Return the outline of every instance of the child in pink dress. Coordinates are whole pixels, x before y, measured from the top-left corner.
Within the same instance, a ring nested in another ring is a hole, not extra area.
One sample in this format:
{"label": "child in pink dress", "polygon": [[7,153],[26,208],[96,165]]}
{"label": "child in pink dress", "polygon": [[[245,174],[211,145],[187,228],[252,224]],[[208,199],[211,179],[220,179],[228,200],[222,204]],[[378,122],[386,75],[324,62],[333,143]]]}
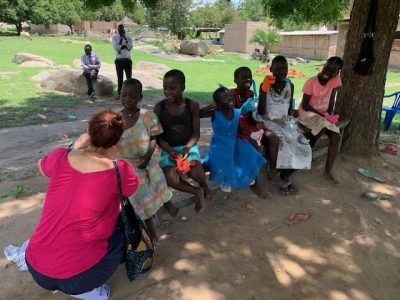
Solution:
{"label": "child in pink dress", "polygon": [[342,85],[340,75],[340,71],[343,67],[343,62],[341,58],[337,57],[330,57],[327,61],[322,70],[318,75],[311,78],[306,81],[303,87],[303,98],[299,108],[299,122],[312,132],[304,133],[310,140],[311,147],[313,147],[321,135],[325,133],[329,139],[328,155],[324,173],[324,176],[333,183],[337,184],[338,182],[331,173],[333,165],[337,155],[340,142],[340,134],[339,129],[336,124],[339,119],[339,115],[333,113],[334,104],[337,91]]}

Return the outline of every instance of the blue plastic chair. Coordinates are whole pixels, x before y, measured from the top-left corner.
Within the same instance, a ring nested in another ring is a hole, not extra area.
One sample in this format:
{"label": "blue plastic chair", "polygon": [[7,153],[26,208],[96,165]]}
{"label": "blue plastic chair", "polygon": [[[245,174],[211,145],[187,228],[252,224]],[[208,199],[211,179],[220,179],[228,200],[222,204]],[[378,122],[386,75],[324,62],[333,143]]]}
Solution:
{"label": "blue plastic chair", "polygon": [[[389,95],[384,95],[384,98],[395,97],[394,103],[393,103],[392,107],[384,106],[383,105],[382,110],[386,112],[384,120],[384,131],[390,130],[389,129],[390,127],[393,119],[396,113],[400,113],[400,91],[399,91]],[[400,125],[399,128],[400,130]]]}

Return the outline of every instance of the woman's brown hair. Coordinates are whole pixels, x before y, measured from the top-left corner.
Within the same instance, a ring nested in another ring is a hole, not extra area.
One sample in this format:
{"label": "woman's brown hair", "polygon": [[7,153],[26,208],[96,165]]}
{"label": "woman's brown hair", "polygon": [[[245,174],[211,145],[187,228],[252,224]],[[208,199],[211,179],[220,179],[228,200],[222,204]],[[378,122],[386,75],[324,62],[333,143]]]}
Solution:
{"label": "woman's brown hair", "polygon": [[95,114],[90,118],[88,132],[90,136],[90,142],[92,146],[97,147],[105,148],[109,148],[117,144],[121,137],[123,132],[123,128],[122,115],[120,112],[115,112],[110,109],[106,109]]}

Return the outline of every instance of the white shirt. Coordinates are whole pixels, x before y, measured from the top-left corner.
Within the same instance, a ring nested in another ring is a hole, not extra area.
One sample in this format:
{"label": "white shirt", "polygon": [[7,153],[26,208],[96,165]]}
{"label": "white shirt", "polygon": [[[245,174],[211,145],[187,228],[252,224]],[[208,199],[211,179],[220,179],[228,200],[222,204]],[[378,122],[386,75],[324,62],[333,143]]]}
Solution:
{"label": "white shirt", "polygon": [[[118,34],[117,34],[112,37],[112,43],[116,54],[116,58],[131,58],[130,51],[132,50],[133,46],[132,38],[129,36],[125,34],[125,35],[126,36],[122,37]],[[124,45],[126,45],[126,48],[122,49],[120,48]]]}
{"label": "white shirt", "polygon": [[86,53],[81,56],[81,66],[83,70],[89,70],[87,71],[95,70],[99,70],[101,66],[100,60],[98,56],[92,52],[90,56],[89,57]]}
{"label": "white shirt", "polygon": [[291,101],[291,86],[290,82],[286,82],[284,89],[282,90],[280,94],[276,93],[272,87],[270,89],[266,96],[266,102],[268,118],[269,120],[273,120],[282,119],[286,120],[288,113],[289,108]]}

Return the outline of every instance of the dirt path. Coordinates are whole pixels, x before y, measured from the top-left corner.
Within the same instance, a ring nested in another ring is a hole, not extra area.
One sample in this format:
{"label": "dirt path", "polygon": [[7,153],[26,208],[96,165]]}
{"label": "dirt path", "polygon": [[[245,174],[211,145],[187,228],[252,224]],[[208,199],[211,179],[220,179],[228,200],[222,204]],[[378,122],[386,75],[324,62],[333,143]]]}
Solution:
{"label": "dirt path", "polygon": [[[253,195],[250,190],[235,191],[227,197],[217,191],[214,201],[202,215],[195,214],[192,207],[183,208],[181,215],[187,217],[186,221],[170,221],[169,226],[161,230],[163,237],[157,247],[153,270],[131,283],[127,281],[123,267],[119,268],[109,281],[112,291],[111,299],[182,299],[186,300],[265,299],[321,299],[337,300],[400,299],[399,279],[400,257],[400,180],[399,176],[400,162],[399,157],[383,154],[381,158],[370,159],[340,155],[334,170],[341,182],[339,186],[332,186],[321,177],[325,157],[313,162],[313,170],[297,172],[293,179],[301,191],[297,196],[284,198],[278,195],[276,186],[268,182],[267,188],[273,194],[268,200],[262,200]],[[86,128],[85,120],[94,109],[78,109],[80,121],[0,130],[0,194],[17,184],[22,184],[30,189],[30,194],[19,199],[12,197],[0,199],[0,250],[10,244],[18,245],[28,238],[38,221],[44,197],[47,180],[37,175],[36,160],[55,146],[65,144]],[[51,293],[38,287],[27,272],[20,272],[0,255],[0,299],[70,299],[61,293]],[[358,165],[375,170],[386,177],[386,183],[375,183],[354,172]],[[283,220],[294,211],[309,211],[313,215],[308,221],[292,226],[284,225]],[[390,201],[367,201],[360,198],[360,194],[367,189],[383,192],[392,196]],[[211,133],[208,122],[202,124],[202,143],[206,143]],[[96,108],[108,106],[118,109],[119,105],[110,99],[96,103]]]}

